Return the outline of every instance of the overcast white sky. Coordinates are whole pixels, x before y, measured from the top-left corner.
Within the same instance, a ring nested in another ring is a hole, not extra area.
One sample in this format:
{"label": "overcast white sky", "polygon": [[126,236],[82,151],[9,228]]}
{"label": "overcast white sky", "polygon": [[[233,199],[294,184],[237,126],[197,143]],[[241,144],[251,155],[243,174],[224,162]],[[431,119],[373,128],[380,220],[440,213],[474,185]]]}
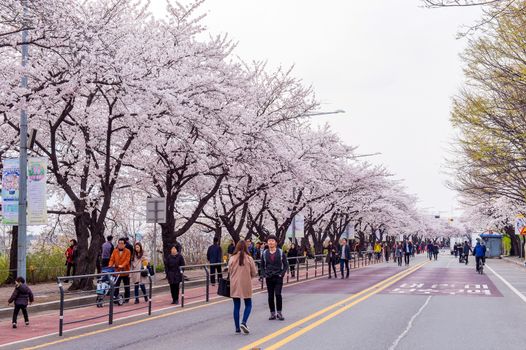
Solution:
{"label": "overcast white sky", "polygon": [[[229,34],[238,44],[235,54],[246,60],[267,60],[271,66],[295,64],[295,74],[314,88],[324,110],[345,109],[346,115],[316,117],[324,122],[329,122],[347,144],[359,146],[359,153],[383,153],[369,160],[385,164],[398,178],[404,178],[409,191],[420,198],[419,206],[432,212],[447,211],[456,208],[455,193],[444,187],[447,176],[443,173],[452,133],[449,117],[452,96],[457,92],[463,80],[459,55],[467,41],[456,39],[456,34],[462,25],[473,23],[480,15],[479,8],[426,9],[420,0],[324,0],[207,0],[200,11],[208,14],[204,21],[212,34]],[[164,11],[164,0],[152,0],[157,12]]]}

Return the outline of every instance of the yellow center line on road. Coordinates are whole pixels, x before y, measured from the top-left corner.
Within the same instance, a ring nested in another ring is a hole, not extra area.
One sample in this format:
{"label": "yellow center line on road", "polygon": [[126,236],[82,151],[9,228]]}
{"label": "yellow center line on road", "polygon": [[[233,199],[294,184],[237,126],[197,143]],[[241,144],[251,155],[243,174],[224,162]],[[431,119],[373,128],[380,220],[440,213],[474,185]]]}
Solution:
{"label": "yellow center line on road", "polygon": [[[416,271],[429,262],[426,261],[406,270],[400,272],[383,280],[372,286],[364,290],[314,313],[283,328],[241,348],[240,350],[251,350],[257,348],[261,345],[281,335],[334,309],[338,307],[342,307],[342,304],[346,303],[358,298],[358,300],[346,306],[344,310],[340,312],[336,311],[338,314],[358,303],[379,292],[403,278]],[[289,340],[288,342],[300,335],[304,333],[304,332]],[[295,332],[294,334],[284,339],[284,340],[296,334]],[[366,295],[364,297],[360,298],[362,295]]]}
{"label": "yellow center line on road", "polygon": [[403,275],[398,277],[375,290],[367,294],[345,306],[337,310],[332,313],[327,315],[296,332],[292,334],[265,349],[270,350],[274,350],[278,349],[297,338],[315,328],[321,325],[331,319],[344,312],[351,308],[357,304],[367,299],[385,289],[400,280],[416,271],[429,262],[425,262]]}

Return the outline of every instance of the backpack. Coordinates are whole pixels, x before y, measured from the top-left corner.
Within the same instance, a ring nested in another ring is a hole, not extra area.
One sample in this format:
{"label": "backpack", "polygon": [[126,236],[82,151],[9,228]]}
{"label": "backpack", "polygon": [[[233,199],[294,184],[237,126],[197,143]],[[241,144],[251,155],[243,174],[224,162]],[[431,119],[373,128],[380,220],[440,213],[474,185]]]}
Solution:
{"label": "backpack", "polygon": [[[281,264],[281,268],[282,270],[284,269],[283,256],[283,251],[280,249],[282,248],[277,248],[277,251],[279,254]],[[268,251],[270,255],[270,253],[269,249],[265,249],[262,255],[262,257],[265,267],[267,264],[267,260],[266,256],[267,251]]]}

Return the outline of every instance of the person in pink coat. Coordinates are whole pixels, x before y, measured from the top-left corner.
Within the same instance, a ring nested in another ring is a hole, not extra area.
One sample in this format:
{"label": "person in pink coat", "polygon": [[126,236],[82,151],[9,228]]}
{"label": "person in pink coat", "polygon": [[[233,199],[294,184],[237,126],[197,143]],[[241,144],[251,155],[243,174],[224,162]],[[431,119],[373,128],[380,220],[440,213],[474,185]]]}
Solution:
{"label": "person in pink coat", "polygon": [[[240,240],[237,244],[228,264],[228,268],[230,276],[230,295],[233,299],[234,305],[234,309],[233,313],[236,333],[240,333],[242,331],[245,335],[250,333],[247,323],[252,307],[252,278],[257,277],[257,270],[253,259],[248,252],[248,246],[244,240]],[[242,320],[240,324],[240,317],[241,299],[244,300],[245,307]]]}

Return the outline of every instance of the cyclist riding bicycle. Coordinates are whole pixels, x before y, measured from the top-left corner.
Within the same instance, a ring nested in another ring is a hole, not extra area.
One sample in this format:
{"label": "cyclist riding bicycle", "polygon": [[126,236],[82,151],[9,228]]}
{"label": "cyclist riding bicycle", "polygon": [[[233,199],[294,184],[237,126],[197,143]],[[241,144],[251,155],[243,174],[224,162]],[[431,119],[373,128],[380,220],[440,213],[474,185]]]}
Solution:
{"label": "cyclist riding bicycle", "polygon": [[476,271],[478,272],[484,261],[483,262],[486,252],[486,247],[480,243],[480,239],[477,239],[477,241],[476,245],[473,250],[473,255],[475,256],[476,262]]}

